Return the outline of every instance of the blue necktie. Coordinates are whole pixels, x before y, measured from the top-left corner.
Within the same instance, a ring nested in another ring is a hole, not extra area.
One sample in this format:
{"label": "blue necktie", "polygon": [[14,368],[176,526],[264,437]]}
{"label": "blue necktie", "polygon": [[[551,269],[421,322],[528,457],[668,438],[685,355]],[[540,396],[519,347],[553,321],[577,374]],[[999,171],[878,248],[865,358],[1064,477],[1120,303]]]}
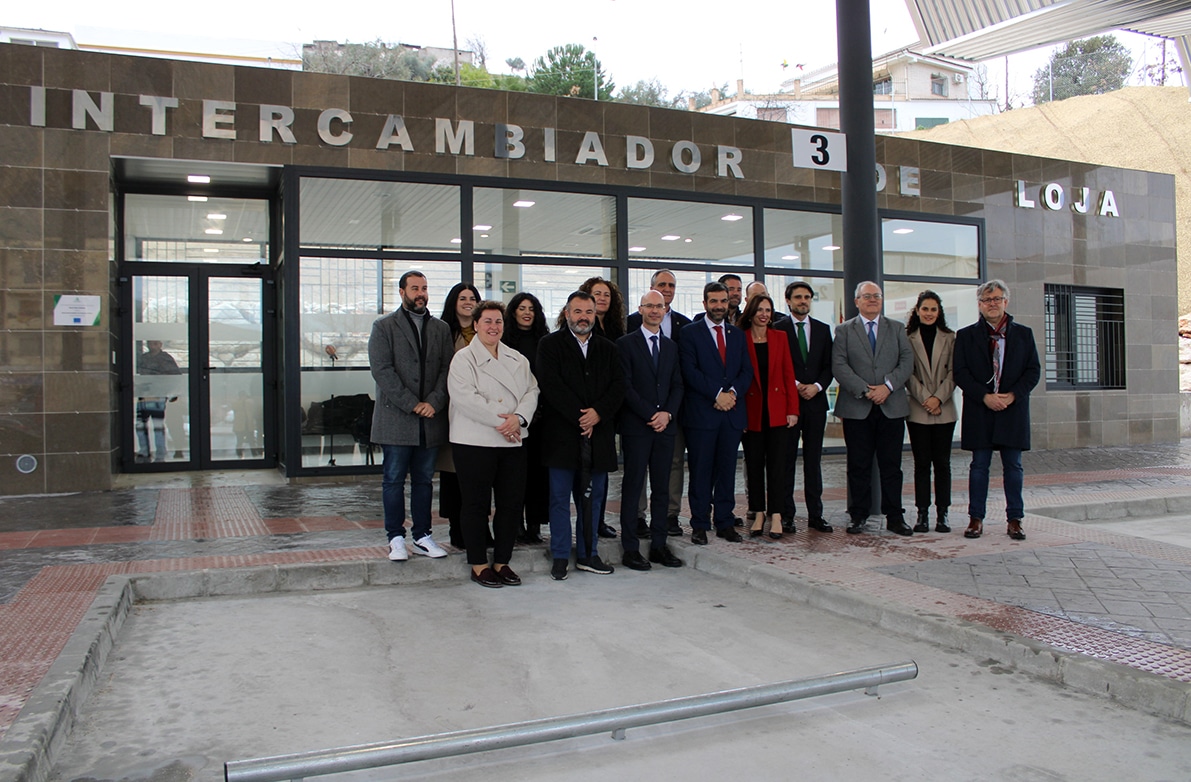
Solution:
{"label": "blue necktie", "polygon": [[657,335],[651,336],[652,346],[651,351],[654,368],[657,369],[659,361],[659,344]]}
{"label": "blue necktie", "polygon": [[875,321],[870,321],[867,323],[868,331],[868,337],[872,351],[875,355],[876,350]]}

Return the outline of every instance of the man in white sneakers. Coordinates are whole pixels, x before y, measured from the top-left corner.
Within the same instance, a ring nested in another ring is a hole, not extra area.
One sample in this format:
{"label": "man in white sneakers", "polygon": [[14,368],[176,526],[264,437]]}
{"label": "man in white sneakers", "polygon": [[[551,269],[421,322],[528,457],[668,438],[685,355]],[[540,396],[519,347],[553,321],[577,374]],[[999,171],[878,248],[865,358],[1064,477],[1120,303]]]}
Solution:
{"label": "man in white sneakers", "polygon": [[389,560],[406,561],[409,555],[405,539],[405,478],[408,473],[411,486],[412,552],[434,558],[446,557],[446,552],[431,537],[432,479],[438,447],[446,443],[449,427],[446,409],[448,401],[447,376],[454,353],[448,325],[427,312],[428,284],[422,272],[410,271],[402,275],[398,284],[403,306],[374,322],[369,342],[370,369],[376,384],[376,401],[372,422],[371,441],[381,446],[383,454],[382,494],[386,532],[389,542]]}

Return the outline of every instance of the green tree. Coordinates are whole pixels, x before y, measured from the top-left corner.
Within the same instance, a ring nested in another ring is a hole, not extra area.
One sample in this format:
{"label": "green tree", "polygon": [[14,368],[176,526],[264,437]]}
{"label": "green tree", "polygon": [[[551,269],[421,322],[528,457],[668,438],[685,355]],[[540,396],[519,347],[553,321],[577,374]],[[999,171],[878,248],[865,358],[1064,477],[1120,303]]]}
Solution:
{"label": "green tree", "polygon": [[612,100],[615,84],[607,75],[594,53],[577,44],[568,44],[553,48],[535,60],[528,75],[529,91],[537,93],[590,98],[595,97],[598,82],[598,100]]}
{"label": "green tree", "polygon": [[615,100],[618,102],[669,108],[675,108],[681,100],[679,97],[670,98],[667,89],[655,78],[648,80],[640,80],[634,85],[622,88]]}
{"label": "green tree", "polygon": [[1113,36],[1098,36],[1071,42],[1053,53],[1048,66],[1039,69],[1034,76],[1033,100],[1035,104],[1082,95],[1101,94],[1122,88],[1133,68],[1133,61],[1129,50]]}
{"label": "green tree", "polygon": [[340,45],[335,42],[317,42],[303,47],[302,56],[303,70],[308,71],[401,80],[422,81],[430,79],[435,64],[431,56],[396,45],[390,45],[378,39],[372,42],[360,44],[347,43]]}
{"label": "green tree", "polygon": [[[460,86],[523,92],[528,90],[526,79],[515,75],[507,74],[491,74],[486,69],[466,63],[460,63]],[[434,69],[428,80],[437,83],[455,85],[454,65],[442,64]]]}

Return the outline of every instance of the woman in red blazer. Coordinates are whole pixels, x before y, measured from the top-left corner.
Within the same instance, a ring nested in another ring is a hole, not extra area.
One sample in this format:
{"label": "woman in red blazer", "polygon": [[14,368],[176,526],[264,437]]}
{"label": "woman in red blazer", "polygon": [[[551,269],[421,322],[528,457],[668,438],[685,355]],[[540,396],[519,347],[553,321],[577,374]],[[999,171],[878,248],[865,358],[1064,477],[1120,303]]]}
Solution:
{"label": "woman in red blazer", "polygon": [[736,325],[745,332],[753,371],[753,380],[746,396],[748,423],[743,436],[747,492],[751,523],[750,538],[763,535],[766,515],[770,520],[769,538],[782,538],[781,514],[786,496],[785,477],[789,430],[798,423],[799,399],[787,336],[782,330],[770,328],[774,313],[773,301],[768,295],[755,295],[750,298]]}

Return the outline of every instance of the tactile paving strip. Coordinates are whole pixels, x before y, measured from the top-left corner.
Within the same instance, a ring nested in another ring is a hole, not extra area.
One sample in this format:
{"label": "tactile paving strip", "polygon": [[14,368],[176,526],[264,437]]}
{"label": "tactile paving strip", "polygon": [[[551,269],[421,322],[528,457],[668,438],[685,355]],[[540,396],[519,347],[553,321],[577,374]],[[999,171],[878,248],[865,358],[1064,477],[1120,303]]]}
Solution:
{"label": "tactile paving strip", "polygon": [[256,508],[242,487],[208,487],[187,489],[162,489],[159,497],[156,517],[149,540],[174,540],[256,536],[269,534],[269,530],[262,520]]}

